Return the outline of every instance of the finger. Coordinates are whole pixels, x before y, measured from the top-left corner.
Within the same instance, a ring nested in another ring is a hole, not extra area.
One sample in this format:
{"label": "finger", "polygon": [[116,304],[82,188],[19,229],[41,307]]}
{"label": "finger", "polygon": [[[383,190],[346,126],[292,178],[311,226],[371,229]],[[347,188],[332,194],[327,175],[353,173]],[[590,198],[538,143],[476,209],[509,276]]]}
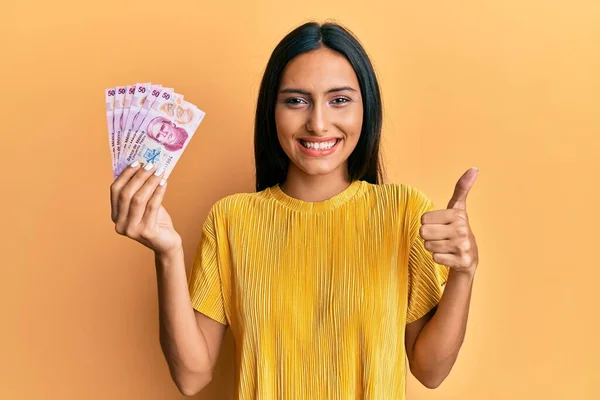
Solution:
{"label": "finger", "polygon": [[427,224],[423,225],[419,228],[419,233],[421,237],[425,240],[440,240],[453,239],[458,235],[456,233],[457,227],[452,224]]}
{"label": "finger", "polygon": [[167,183],[165,179],[160,181],[164,183],[158,186],[155,190],[153,195],[147,205],[145,213],[143,218],[144,222],[148,224],[148,226],[155,226],[157,222],[158,216],[158,212],[162,204],[166,190]]}
{"label": "finger", "polygon": [[461,257],[454,254],[438,253],[433,253],[432,257],[435,262],[446,266],[452,268],[460,268],[462,264]]}
{"label": "finger", "polygon": [[141,166],[139,162],[135,161],[126,168],[110,186],[111,212],[111,218],[113,222],[116,222],[118,218],[118,210],[119,196],[122,189],[129,181],[140,167]]}
{"label": "finger", "polygon": [[478,175],[479,170],[475,167],[472,167],[463,174],[459,179],[455,186],[454,192],[450,201],[449,202],[447,207],[448,209],[455,208],[466,210],[466,204],[467,196]]}
{"label": "finger", "polygon": [[467,214],[465,210],[459,209],[443,209],[439,210],[429,211],[422,214],[421,219],[421,225],[430,224],[446,224],[453,223],[456,219],[460,219],[467,220]]}
{"label": "finger", "polygon": [[154,174],[147,179],[141,187],[134,195],[132,198],[129,213],[129,223],[137,225],[139,224],[144,216],[149,200],[152,198],[155,191],[161,180],[165,170],[161,168],[156,170]]}
{"label": "finger", "polygon": [[131,211],[131,201],[133,197],[146,181],[154,173],[154,164],[148,163],[143,168],[139,168],[137,172],[134,175],[120,191],[118,201],[118,216],[116,224],[117,233],[123,233],[128,226],[129,214]]}
{"label": "finger", "polygon": [[433,253],[438,253],[457,254],[456,250],[453,246],[451,240],[424,240],[424,248]]}

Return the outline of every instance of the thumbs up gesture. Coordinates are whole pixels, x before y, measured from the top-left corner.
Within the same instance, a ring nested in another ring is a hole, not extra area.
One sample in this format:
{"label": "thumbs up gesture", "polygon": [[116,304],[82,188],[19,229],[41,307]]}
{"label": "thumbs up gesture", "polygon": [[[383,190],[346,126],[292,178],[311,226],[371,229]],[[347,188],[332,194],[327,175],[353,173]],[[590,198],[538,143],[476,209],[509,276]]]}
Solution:
{"label": "thumbs up gesture", "polygon": [[419,233],[424,240],[424,247],[433,253],[433,261],[446,266],[457,272],[474,273],[478,263],[478,250],[475,238],[471,230],[466,209],[467,196],[476,179],[479,172],[477,168],[470,168],[460,178],[456,184],[453,195],[448,204],[447,209],[425,212],[420,219],[422,224]]}

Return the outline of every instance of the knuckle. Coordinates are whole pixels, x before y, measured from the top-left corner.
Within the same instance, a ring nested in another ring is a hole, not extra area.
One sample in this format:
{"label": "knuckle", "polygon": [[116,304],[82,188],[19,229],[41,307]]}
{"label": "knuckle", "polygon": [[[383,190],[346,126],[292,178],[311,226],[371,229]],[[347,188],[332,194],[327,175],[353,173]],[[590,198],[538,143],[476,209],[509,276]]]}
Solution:
{"label": "knuckle", "polygon": [[125,235],[131,238],[133,238],[137,237],[138,233],[136,228],[131,226],[127,226],[129,227],[125,228]]}
{"label": "knuckle", "polygon": [[140,238],[141,238],[146,241],[152,241],[154,237],[154,235],[152,231],[148,229],[142,229],[139,234]]}
{"label": "knuckle", "polygon": [[132,197],[131,204],[135,206],[140,206],[144,204],[145,203],[145,199],[143,195],[137,194]]}
{"label": "knuckle", "polygon": [[121,190],[119,194],[119,200],[121,201],[125,201],[131,198],[132,194],[130,190],[124,190]]}
{"label": "knuckle", "polygon": [[115,191],[121,188],[122,185],[120,183],[117,179],[111,183],[110,188],[111,191]]}
{"label": "knuckle", "polygon": [[462,219],[466,219],[466,214],[465,210],[459,209],[454,209],[454,215]]}
{"label": "knuckle", "polygon": [[124,235],[125,233],[125,231],[122,225],[117,223],[115,225],[115,231],[120,235]]}
{"label": "knuckle", "polygon": [[459,224],[456,229],[457,234],[462,237],[463,237],[467,236],[469,231],[468,226],[467,226],[464,224]]}
{"label": "knuckle", "polygon": [[459,249],[464,252],[468,252],[471,248],[470,242],[466,240],[462,241],[461,241],[459,245]]}
{"label": "knuckle", "polygon": [[471,265],[472,261],[472,257],[470,255],[466,255],[461,259],[463,259],[463,263],[464,267],[469,267]]}

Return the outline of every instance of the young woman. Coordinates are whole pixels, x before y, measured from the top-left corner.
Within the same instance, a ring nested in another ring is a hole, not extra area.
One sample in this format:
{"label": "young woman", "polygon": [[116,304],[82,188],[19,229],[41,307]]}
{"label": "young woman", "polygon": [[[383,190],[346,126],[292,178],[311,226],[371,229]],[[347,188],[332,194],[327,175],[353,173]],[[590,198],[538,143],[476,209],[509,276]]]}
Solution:
{"label": "young woman", "polygon": [[160,341],[174,381],[184,395],[196,394],[210,381],[225,330],[230,327],[235,341],[236,393],[239,399],[404,399],[407,369],[428,388],[435,388],[448,376],[463,342],[474,275],[478,261],[477,246],[466,215],[466,196],[476,177],[477,169],[470,169],[459,179],[447,210],[437,210],[427,196],[407,184],[382,184],[379,153],[382,110],[377,79],[365,50],[348,31],[336,24],[306,23],[288,34],[276,47],[268,63],[260,89],[255,124],[256,193],[233,194],[215,203],[208,214],[189,279],[186,275],[181,239],[161,203],[167,186],[153,166],[130,165],[111,186],[112,217],[117,232],[138,241],[155,252],[160,308]]}

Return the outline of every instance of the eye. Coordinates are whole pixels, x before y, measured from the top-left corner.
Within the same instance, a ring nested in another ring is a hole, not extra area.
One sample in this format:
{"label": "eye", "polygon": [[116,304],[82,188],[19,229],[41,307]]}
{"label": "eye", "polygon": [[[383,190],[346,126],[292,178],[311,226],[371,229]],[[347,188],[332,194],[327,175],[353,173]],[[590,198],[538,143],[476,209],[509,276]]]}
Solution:
{"label": "eye", "polygon": [[307,104],[307,103],[304,99],[295,97],[296,98],[291,98],[284,100],[285,104],[294,105],[292,106],[296,105]]}
{"label": "eye", "polygon": [[351,101],[351,99],[344,97],[340,97],[333,99],[333,103],[336,105],[342,105]]}

